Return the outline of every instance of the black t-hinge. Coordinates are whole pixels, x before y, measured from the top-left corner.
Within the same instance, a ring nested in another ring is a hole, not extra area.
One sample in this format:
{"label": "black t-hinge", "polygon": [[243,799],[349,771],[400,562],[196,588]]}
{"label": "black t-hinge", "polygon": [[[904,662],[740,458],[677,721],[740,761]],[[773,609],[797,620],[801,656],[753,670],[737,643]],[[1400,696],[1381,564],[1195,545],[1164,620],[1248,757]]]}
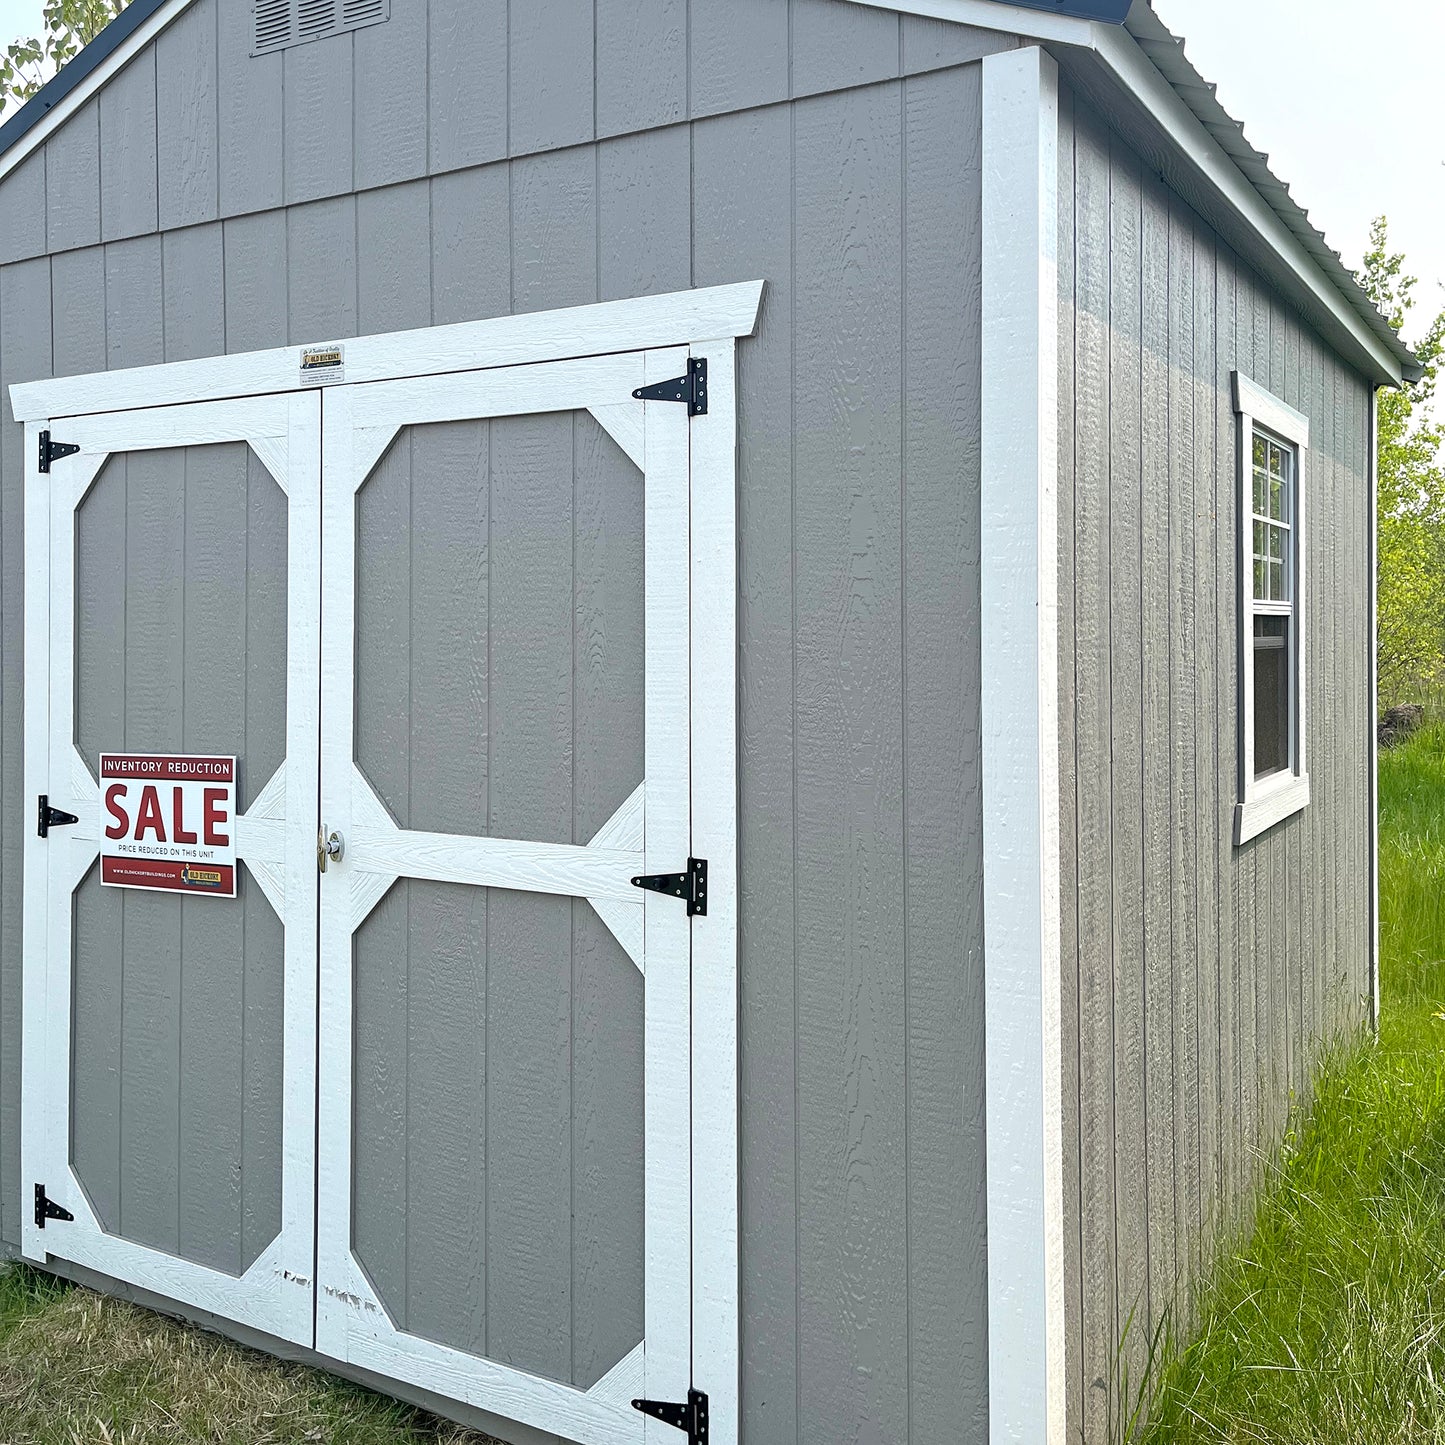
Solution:
{"label": "black t-hinge", "polygon": [[631,1403],[633,1408],[687,1433],[689,1445],[704,1445],[708,1438],[708,1395],[690,1388],[686,1404],[635,1399]]}
{"label": "black t-hinge", "polygon": [[37,1183],[35,1187],[35,1222],[38,1228],[44,1229],[47,1220],[54,1220],[64,1222],[74,1222],[74,1215],[48,1198],[43,1184]]}
{"label": "black t-hinge", "polygon": [[39,437],[39,471],[44,474],[50,473],[52,462],[80,452],[79,445],[52,441],[50,430],[43,430]]}
{"label": "black t-hinge", "polygon": [[80,821],[77,815],[53,807],[49,804],[48,795],[41,794],[38,799],[38,835],[42,838],[48,838],[49,830],[53,827],[75,825]]}
{"label": "black t-hinge", "polygon": [[686,872],[675,874],[643,875],[631,878],[632,886],[685,899],[688,916],[706,916],[708,865],[705,859],[689,858]]}
{"label": "black t-hinge", "polygon": [[686,404],[690,416],[706,415],[708,411],[707,390],[708,364],[705,358],[689,359],[687,372],[684,376],[637,389],[633,393],[634,398],[649,401],[677,402]]}

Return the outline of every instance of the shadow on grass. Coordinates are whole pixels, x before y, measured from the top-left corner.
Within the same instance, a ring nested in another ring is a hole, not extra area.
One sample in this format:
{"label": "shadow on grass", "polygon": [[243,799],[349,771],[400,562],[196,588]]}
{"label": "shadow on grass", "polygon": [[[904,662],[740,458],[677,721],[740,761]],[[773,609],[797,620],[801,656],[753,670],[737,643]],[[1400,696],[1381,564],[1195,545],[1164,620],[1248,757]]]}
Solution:
{"label": "shadow on grass", "polygon": [[26,1265],[0,1270],[0,1440],[6,1445],[335,1445],[499,1445],[490,1437],[455,1426],[318,1370],[279,1361],[152,1312],[66,1283]]}

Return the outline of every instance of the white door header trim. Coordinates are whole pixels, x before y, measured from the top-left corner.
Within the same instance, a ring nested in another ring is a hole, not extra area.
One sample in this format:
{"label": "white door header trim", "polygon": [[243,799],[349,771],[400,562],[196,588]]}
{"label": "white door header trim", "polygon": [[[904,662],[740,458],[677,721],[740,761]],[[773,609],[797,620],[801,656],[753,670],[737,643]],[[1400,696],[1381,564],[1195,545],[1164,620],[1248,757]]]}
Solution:
{"label": "white door header trim", "polygon": [[[346,384],[492,368],[686,345],[753,335],[765,284],[757,281],[343,340]],[[12,385],[12,406],[16,420],[36,420],[302,390],[299,346]]]}

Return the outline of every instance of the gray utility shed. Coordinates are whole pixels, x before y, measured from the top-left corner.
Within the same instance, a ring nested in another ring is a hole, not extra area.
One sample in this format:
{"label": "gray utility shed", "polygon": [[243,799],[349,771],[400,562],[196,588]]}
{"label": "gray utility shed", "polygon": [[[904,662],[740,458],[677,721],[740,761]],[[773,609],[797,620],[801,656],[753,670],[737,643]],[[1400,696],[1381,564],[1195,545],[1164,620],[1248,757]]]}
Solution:
{"label": "gray utility shed", "polygon": [[516,1445],[1103,1443],[1123,1322],[1134,1351],[1234,1225],[1322,1042],[1369,1024],[1374,993],[1373,396],[1416,365],[1148,9],[940,0],[140,0],[0,132],[0,1228],[8,1252],[485,1426]]}

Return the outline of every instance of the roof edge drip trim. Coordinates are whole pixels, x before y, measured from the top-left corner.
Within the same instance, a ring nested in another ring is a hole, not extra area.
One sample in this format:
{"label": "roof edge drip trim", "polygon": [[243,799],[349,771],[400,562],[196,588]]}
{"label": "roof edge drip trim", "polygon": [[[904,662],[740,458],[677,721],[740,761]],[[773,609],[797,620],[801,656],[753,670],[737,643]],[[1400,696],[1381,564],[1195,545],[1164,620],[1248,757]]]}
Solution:
{"label": "roof edge drip trim", "polygon": [[1013,0],[1014,3],[1023,7],[1068,16],[1114,24],[1124,24],[1133,0]]}
{"label": "roof edge drip trim", "polygon": [[[177,15],[194,0],[134,0],[98,34],[1,127],[0,131],[0,177],[26,156],[55,127],[49,127],[14,160],[7,154],[69,98],[85,88],[75,104],[82,103],[106,78],[95,73],[145,27],[148,33],[130,49],[138,50],[175,16],[164,16],[152,30],[146,24],[169,4]],[[75,107],[65,107],[56,124],[70,114]],[[86,86],[94,77],[94,84]]]}

